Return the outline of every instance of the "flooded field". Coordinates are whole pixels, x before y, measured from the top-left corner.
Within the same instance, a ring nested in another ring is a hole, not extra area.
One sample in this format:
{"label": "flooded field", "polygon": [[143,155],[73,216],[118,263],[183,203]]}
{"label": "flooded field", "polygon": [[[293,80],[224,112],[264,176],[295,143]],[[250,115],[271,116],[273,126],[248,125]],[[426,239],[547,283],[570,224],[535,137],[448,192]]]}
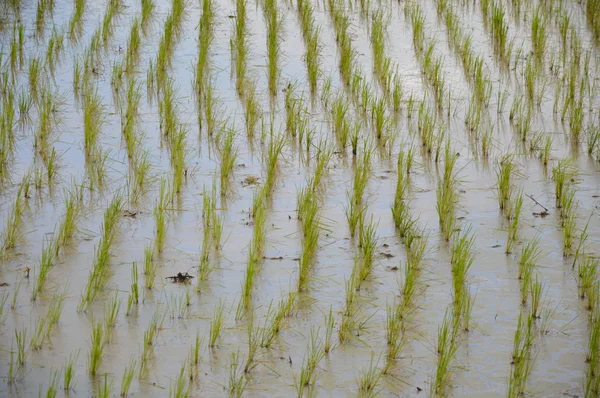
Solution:
{"label": "flooded field", "polygon": [[494,0],[326,0],[4,0],[0,20],[0,396],[199,396],[472,396],[596,397],[600,395],[600,0]]}

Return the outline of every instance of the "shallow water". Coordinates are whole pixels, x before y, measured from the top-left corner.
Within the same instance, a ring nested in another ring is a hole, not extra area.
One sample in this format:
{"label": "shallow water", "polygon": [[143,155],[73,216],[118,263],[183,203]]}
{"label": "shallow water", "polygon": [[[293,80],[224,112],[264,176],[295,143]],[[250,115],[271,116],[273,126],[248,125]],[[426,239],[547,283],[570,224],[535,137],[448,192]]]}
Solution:
{"label": "shallow water", "polygon": [[[172,176],[168,150],[163,143],[157,99],[147,99],[145,79],[150,61],[154,62],[171,1],[159,0],[141,45],[137,77],[142,89],[139,123],[141,147],[149,153],[153,178],[138,205],[127,201],[127,177],[131,172],[121,133],[121,118],[111,85],[111,67],[124,56],[132,20],[142,12],[139,1],[125,0],[94,80],[105,107],[100,146],[110,151],[105,186],[85,190],[77,236],[52,267],[42,295],[32,300],[43,244],[51,239],[64,212],[64,190],[86,181],[81,103],[72,94],[74,59],[82,57],[106,10],[106,2],[86,2],[83,32],[78,43],[67,40],[49,85],[62,99],[52,145],[60,156],[58,181],[34,190],[26,201],[22,240],[0,264],[0,296],[9,295],[3,311],[9,315],[0,327],[0,396],[31,396],[47,390],[53,372],[61,369],[69,355],[79,352],[75,370],[75,389],[64,396],[96,396],[106,373],[116,397],[125,365],[142,354],[144,332],[155,312],[165,313],[145,378],[134,377],[129,394],[137,396],[167,396],[198,334],[204,338],[197,378],[191,383],[190,396],[227,396],[231,353],[239,352],[243,363],[248,349],[248,316],[236,319],[253,228],[249,213],[255,191],[265,182],[264,143],[246,138],[243,107],[236,92],[229,44],[236,2],[216,0],[216,24],[210,58],[213,83],[220,102],[219,118],[238,131],[232,193],[218,202],[218,212],[224,216],[223,248],[209,259],[215,269],[196,291],[197,273],[203,237],[202,196],[218,176],[221,162],[215,140],[199,128],[193,82],[198,51],[197,28],[202,11],[201,3],[189,0],[168,75],[174,79],[180,122],[186,127],[187,177],[181,194],[168,212],[166,248],[156,260],[159,264],[154,290],[143,289],[144,275],[139,276],[141,302],[126,316],[133,261],[143,272],[144,250],[155,238],[154,208],[159,197],[159,178]],[[587,224],[587,253],[597,256],[600,238],[600,170],[598,161],[588,156],[584,142],[576,152],[568,138],[568,127],[553,116],[554,86],[549,85],[531,127],[553,137],[550,165],[544,166],[536,157],[522,151],[520,141],[509,120],[510,107],[522,88],[523,58],[508,75],[500,70],[478,6],[456,6],[455,11],[472,37],[474,52],[483,56],[493,89],[489,122],[494,124],[493,148],[488,159],[482,158],[470,143],[464,122],[472,91],[449,44],[445,25],[436,14],[436,2],[425,0],[426,36],[436,39],[435,54],[444,59],[442,71],[451,94],[451,116],[445,120],[453,151],[460,154],[457,166],[460,187],[459,226],[475,235],[475,260],[467,275],[473,297],[472,330],[462,334],[447,392],[451,396],[498,396],[507,394],[514,335],[521,306],[518,254],[524,243],[538,236],[542,253],[537,270],[545,286],[544,306],[555,310],[548,333],[539,335],[534,346],[535,360],[526,393],[541,396],[581,396],[587,367],[588,312],[578,296],[577,274],[572,268],[573,256],[564,257],[561,221],[555,203],[551,168],[562,158],[573,155],[577,169],[577,235]],[[331,308],[335,318],[334,349],[318,363],[315,393],[319,396],[357,396],[357,379],[373,358],[382,366],[386,348],[386,305],[400,299],[407,250],[395,227],[390,211],[396,187],[397,152],[419,142],[414,132],[417,110],[409,120],[406,107],[409,95],[433,101],[413,48],[412,29],[401,2],[373,2],[370,6],[390,12],[385,46],[404,81],[403,111],[393,129],[398,134],[392,149],[376,150],[366,194],[367,218],[376,222],[377,250],[372,275],[361,285],[358,316],[367,321],[351,341],[337,345],[337,333],[345,303],[345,287],[358,252],[356,239],[351,238],[345,211],[356,163],[348,147],[333,154],[323,187],[319,244],[309,290],[302,293],[271,349],[259,349],[257,366],[247,375],[246,396],[293,396],[312,329],[324,334],[324,318]],[[409,209],[430,235],[413,314],[407,325],[407,342],[394,366],[378,382],[381,396],[422,396],[429,394],[437,358],[437,331],[453,298],[450,244],[441,237],[436,209],[436,187],[443,168],[419,152],[411,178]],[[296,289],[302,244],[301,221],[297,220],[297,195],[315,169],[292,139],[286,141],[268,214],[267,242],[252,294],[254,327],[263,327],[270,306]],[[293,81],[310,107],[302,33],[295,4],[278,2],[282,20],[279,92],[272,108],[269,102],[263,2],[248,2],[249,73],[255,75],[266,126],[272,122],[276,133],[285,134],[284,88]],[[111,277],[103,295],[83,313],[77,309],[92,266],[101,231],[102,217],[112,197],[124,194],[126,211],[120,219],[110,263]],[[549,210],[548,217],[538,217],[541,207],[525,196],[515,254],[505,255],[508,223],[498,209],[496,170],[501,154],[516,152],[520,174],[515,183]],[[43,38],[35,38],[36,2],[23,0],[19,16],[26,29],[25,64],[14,86],[28,88],[27,59],[43,55],[52,30],[67,31],[73,2],[57,0],[52,16],[47,17]],[[0,225],[6,226],[20,183],[32,164],[39,164],[33,148],[38,116],[34,105],[31,122],[17,131],[17,144],[10,164],[11,180],[0,185]],[[103,319],[103,306],[116,294],[121,301],[120,312],[97,376],[89,376],[87,362],[93,320]],[[331,77],[335,93],[342,90],[334,28],[325,3],[315,2],[315,23],[321,27],[321,91],[326,77]],[[374,76],[369,24],[357,3],[348,8],[351,41],[358,54],[357,62],[378,96],[381,92]],[[591,49],[592,80],[586,120],[593,127],[597,114],[598,53],[586,24],[584,6],[569,3],[562,6],[570,11],[584,50]],[[61,319],[39,351],[28,347],[38,319],[44,317],[54,294],[66,293]],[[316,143],[322,137],[336,147],[332,127],[321,100],[310,108]],[[509,14],[509,34],[527,55],[531,47],[529,21],[535,7],[531,5],[517,26]],[[9,380],[11,352],[16,352],[15,331],[27,329],[27,363]],[[216,347],[207,347],[211,319],[218,304],[224,304],[224,327]],[[548,24],[548,58],[559,51],[557,28]],[[166,277],[189,271],[195,277],[189,285],[172,283]],[[1,44],[7,50],[12,36],[12,21],[2,28]],[[505,110],[497,113],[496,93],[508,90]],[[191,301],[181,315],[177,313],[178,304],[188,293]],[[244,184],[246,177],[259,177],[258,185]],[[15,310],[9,305],[17,288]],[[363,127],[364,139],[373,132]],[[6,21],[16,18],[7,10]],[[361,118],[353,109],[351,118]]]}

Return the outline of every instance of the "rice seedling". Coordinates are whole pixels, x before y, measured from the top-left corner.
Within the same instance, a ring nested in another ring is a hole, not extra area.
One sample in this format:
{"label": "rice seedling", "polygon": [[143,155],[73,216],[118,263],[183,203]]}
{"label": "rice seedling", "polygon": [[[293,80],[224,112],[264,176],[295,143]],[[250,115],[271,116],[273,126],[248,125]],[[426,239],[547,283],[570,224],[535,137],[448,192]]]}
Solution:
{"label": "rice seedling", "polygon": [[125,397],[127,396],[135,373],[137,363],[135,359],[132,358],[124,369],[121,381],[120,396]]}
{"label": "rice seedling", "polygon": [[51,333],[56,326],[59,322],[65,302],[67,289],[66,289],[61,293],[57,293],[53,296],[45,318],[45,322],[46,330],[45,332],[46,338],[49,338]]}
{"label": "rice seedling", "polygon": [[[458,311],[455,310],[455,318],[459,312],[462,316],[462,310],[466,308],[465,303],[469,298],[469,294],[467,282],[467,274],[474,261],[474,255],[473,250],[475,242],[475,237],[470,228],[457,233],[456,239],[453,240],[451,251],[451,258],[453,282],[453,287],[454,303],[455,307]],[[468,326],[464,329],[468,330]]]}
{"label": "rice seedling", "polygon": [[508,387],[508,396],[515,397],[523,395],[533,366],[534,359],[531,354],[531,350],[533,345],[534,336],[533,331],[533,317],[525,314],[521,310],[518,321],[517,328],[515,332],[511,371]]}
{"label": "rice seedling", "polygon": [[365,225],[364,221],[360,223],[359,245],[361,257],[361,263],[358,278],[359,276],[360,281],[364,281],[371,273],[375,252],[377,245],[377,239],[376,234],[377,224],[373,224],[373,215],[368,225]]}
{"label": "rice seedling", "polygon": [[513,180],[518,174],[517,166],[512,155],[510,154],[504,154],[498,164],[496,173],[499,205],[501,210],[507,210],[510,204],[510,200],[513,187]]}
{"label": "rice seedling", "polygon": [[379,391],[375,390],[384,372],[378,369],[378,366],[380,358],[374,361],[375,354],[376,353],[372,352],[370,361],[368,367],[365,369],[361,370],[361,372],[357,382],[358,386],[358,397],[373,397],[378,395]]}
{"label": "rice seedling", "polygon": [[27,329],[23,328],[20,332],[15,328],[15,339],[17,347],[17,363],[20,368],[24,366],[26,361],[26,355],[27,353],[25,349],[25,342],[27,335]]}
{"label": "rice seedling", "polygon": [[8,314],[5,310],[5,305],[8,299],[9,294],[7,291],[0,299],[0,326],[2,326],[6,320],[8,315]]}
{"label": "rice seedling", "polygon": [[83,116],[84,142],[85,152],[87,156],[92,156],[97,145],[97,141],[102,129],[103,121],[102,115],[103,107],[101,99],[96,88],[86,85],[84,89],[82,101],[83,105]]}
{"label": "rice seedling", "polygon": [[49,398],[55,398],[58,390],[58,386],[61,374],[59,370],[53,370],[51,373],[50,377],[49,384],[46,391],[46,397]]}
{"label": "rice seedling", "polygon": [[295,387],[299,398],[303,397],[305,388],[309,388],[309,392],[314,390],[317,376],[316,369],[319,363],[324,356],[325,355],[322,344],[319,339],[319,335],[318,330],[311,329],[306,351],[303,360],[303,362],[300,374],[296,380],[295,376]]}
{"label": "rice seedling", "polygon": [[248,383],[248,380],[245,375],[245,372],[242,370],[241,365],[239,358],[239,352],[232,352],[231,354],[230,361],[228,367],[228,381],[227,388],[229,397],[233,397],[237,398],[242,396]]}
{"label": "rice seedling", "polygon": [[152,0],[141,0],[142,12],[141,25],[143,29],[144,33],[146,33],[146,31],[147,25],[153,14],[155,7],[154,1]]}
{"label": "rice seedling", "polygon": [[79,354],[79,349],[77,352],[71,353],[67,359],[66,358],[62,369],[63,377],[63,388],[66,392],[73,390],[75,385],[74,381],[75,371],[75,365],[77,361]]}
{"label": "rice seedling", "polygon": [[92,321],[92,330],[90,348],[88,355],[88,373],[93,376],[97,374],[102,363],[104,356],[104,350],[106,342],[105,335],[105,329],[103,324],[99,321]]}
{"label": "rice seedling", "polygon": [[54,262],[55,254],[57,250],[55,247],[57,243],[53,238],[43,244],[42,253],[36,279],[35,286],[33,291],[32,298],[34,300],[36,299],[38,294],[42,292],[49,272]]}
{"label": "rice seedling", "polygon": [[313,190],[305,189],[298,194],[298,217],[302,222],[302,234],[303,238],[302,245],[302,251],[299,263],[298,291],[303,291],[307,289],[311,271],[313,267],[318,244],[320,224],[319,207],[319,202]]}
{"label": "rice seedling", "polygon": [[128,298],[127,315],[130,315],[133,304],[137,305],[139,302],[139,289],[138,282],[137,263],[133,262],[131,274],[131,291]]}
{"label": "rice seedling", "polygon": [[509,224],[508,235],[505,252],[508,254],[512,253],[515,244],[518,237],[520,217],[523,205],[523,194],[520,190],[515,199],[509,212],[510,216]]}
{"label": "rice seedling", "polygon": [[267,74],[269,91],[272,97],[276,96],[279,73],[279,66],[280,50],[279,35],[281,28],[281,18],[278,13],[278,9],[274,0],[269,0],[265,2],[265,16],[267,28]]}
{"label": "rice seedling", "polygon": [[246,131],[249,138],[253,137],[256,130],[256,126],[261,118],[261,111],[257,93],[256,80],[250,79],[247,83],[244,91],[245,93],[243,101],[244,101],[244,106]]}
{"label": "rice seedling", "polygon": [[12,347],[11,345],[9,367],[7,379],[8,384],[10,385],[15,382],[15,373],[14,354],[14,350],[13,352]]}
{"label": "rice seedling", "polygon": [[169,200],[169,190],[167,186],[167,182],[165,179],[161,179],[158,200],[154,210],[155,228],[155,236],[154,247],[159,254],[163,251],[165,245],[166,235],[166,211]]}
{"label": "rice seedling", "polygon": [[0,258],[6,258],[10,250],[14,249],[23,237],[22,230],[24,210],[24,204],[23,200],[24,196],[24,186],[21,185],[18,191],[12,208],[7,219],[2,238],[3,238],[2,245],[0,248]]}
{"label": "rice seedling", "polygon": [[209,347],[214,348],[221,333],[223,327],[224,303],[220,302],[215,308],[213,318],[210,323],[209,340]]}
{"label": "rice seedling", "polygon": [[34,332],[30,341],[30,346],[32,350],[37,351],[43,348],[46,338],[46,333],[47,317],[39,316],[36,320],[35,325]]}
{"label": "rice seedling", "polygon": [[237,155],[237,149],[234,144],[235,138],[235,130],[231,128],[224,132],[223,133],[224,137],[222,139],[220,151],[221,158],[220,179],[220,184],[221,196],[227,196],[230,192],[231,188],[230,183]]}
{"label": "rice seedling", "polygon": [[381,372],[386,374],[398,358],[403,348],[406,341],[406,337],[404,328],[402,308],[402,304],[386,304],[386,312],[385,329],[387,345],[386,351],[385,364]]}
{"label": "rice seedling", "polygon": [[458,344],[455,338],[455,332],[452,328],[453,321],[452,316],[447,310],[443,321],[438,329],[436,350],[437,354],[437,362],[432,382],[432,392],[436,395],[445,395],[451,375],[453,370],[452,363],[458,347]]}
{"label": "rice seedling", "polygon": [[436,193],[437,200],[436,207],[439,219],[440,229],[445,240],[449,240],[455,228],[456,222],[456,210],[458,203],[458,194],[457,187],[458,183],[456,177],[455,165],[457,160],[457,155],[451,151],[449,141],[448,141],[445,148],[444,163],[444,172],[442,177],[438,182]]}
{"label": "rice seedling", "polygon": [[151,245],[145,247],[144,252],[144,265],[145,285],[146,289],[151,289],[153,288],[157,270],[157,262],[153,258],[153,253],[154,249]]}
{"label": "rice seedling", "polygon": [[113,388],[114,380],[111,379],[109,383],[109,379],[108,372],[104,374],[103,382],[99,380],[98,387],[98,398],[108,398],[110,395]]}
{"label": "rice seedling", "polygon": [[75,3],[73,13],[69,22],[69,36],[70,40],[75,41],[80,37],[82,30],[82,18],[84,14],[85,10],[86,0],[75,0]]}
{"label": "rice seedling", "polygon": [[531,32],[532,43],[534,54],[538,59],[542,59],[544,56],[546,48],[546,42],[547,34],[546,30],[547,22],[541,7],[539,5],[532,19]]}
{"label": "rice seedling", "polygon": [[584,257],[584,260],[578,263],[578,289],[580,300],[590,296],[590,293],[594,286],[595,281],[598,270],[600,267],[598,261],[590,257]]}
{"label": "rice seedling", "polygon": [[562,199],[565,192],[569,185],[574,182],[577,176],[577,170],[573,164],[573,160],[570,158],[563,158],[557,162],[556,166],[552,170],[552,178],[555,182],[555,195],[558,207],[562,206]]}

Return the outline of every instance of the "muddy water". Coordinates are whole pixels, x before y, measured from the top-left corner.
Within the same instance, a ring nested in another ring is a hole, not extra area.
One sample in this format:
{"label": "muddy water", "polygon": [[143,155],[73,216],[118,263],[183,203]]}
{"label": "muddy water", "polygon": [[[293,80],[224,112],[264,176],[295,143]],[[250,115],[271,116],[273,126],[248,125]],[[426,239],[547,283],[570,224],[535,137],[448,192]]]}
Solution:
{"label": "muddy water", "polygon": [[[155,289],[142,292],[142,302],[127,316],[125,312],[131,281],[131,264],[136,261],[141,272],[145,248],[154,238],[153,209],[158,196],[159,176],[169,172],[169,153],[161,144],[157,103],[142,99],[140,130],[144,132],[142,147],[149,151],[153,166],[151,188],[138,206],[125,205],[135,216],[122,216],[111,262],[112,276],[104,296],[83,313],[76,311],[100,237],[102,216],[112,196],[125,190],[128,167],[110,81],[111,63],[123,59],[132,20],[141,13],[139,1],[125,1],[95,80],[104,103],[106,120],[99,143],[110,152],[107,185],[99,192],[85,191],[85,204],[76,239],[51,270],[44,293],[33,302],[31,298],[43,243],[51,236],[63,213],[63,189],[85,180],[81,112],[72,92],[73,60],[84,52],[106,9],[105,2],[87,2],[83,35],[78,43],[65,42],[65,50],[56,68],[51,88],[63,97],[54,145],[60,156],[60,181],[51,189],[46,187],[27,200],[23,242],[0,264],[0,295],[8,294],[6,321],[0,327],[0,396],[31,396],[47,390],[52,371],[60,370],[68,356],[77,352],[74,396],[95,396],[104,377],[86,374],[92,319],[102,319],[104,303],[115,294],[122,300],[118,319],[99,372],[114,383],[113,394],[118,395],[122,373],[130,358],[140,358],[144,332],[156,310],[166,314],[145,378],[134,378],[130,392],[137,396],[166,396],[199,333],[204,338],[198,379],[192,383],[191,396],[226,396],[231,353],[247,354],[247,318],[235,320],[252,232],[249,211],[256,186],[241,183],[248,176],[265,179],[259,145],[250,145],[243,132],[243,112],[230,75],[231,65],[229,45],[235,3],[218,0],[214,43],[211,48],[212,71],[223,117],[239,130],[233,194],[219,205],[225,217],[222,252],[210,259],[215,268],[199,293],[192,285],[174,284],[165,277],[188,271],[195,276],[202,242],[202,192],[219,172],[219,158],[206,135],[199,132],[191,81],[197,54],[197,26],[202,7],[197,1],[188,1],[182,35],[176,44],[171,72],[179,101],[179,117],[187,129],[189,175],[177,209],[168,212],[168,244],[160,259]],[[456,355],[449,393],[455,396],[498,396],[507,394],[513,339],[521,304],[517,256],[504,254],[508,226],[499,212],[495,186],[496,157],[519,146],[509,124],[507,110],[497,116],[493,153],[488,161],[479,160],[471,150],[464,127],[464,117],[471,94],[458,61],[447,44],[447,35],[431,1],[423,2],[428,36],[437,38],[436,51],[445,60],[443,70],[455,110],[448,126],[454,150],[459,153],[462,225],[471,227],[476,237],[476,257],[468,277],[475,300],[472,316],[475,327],[464,339]],[[533,215],[541,208],[526,198],[520,229],[520,242],[539,236],[543,253],[538,267],[546,288],[546,307],[556,310],[548,331],[535,345],[536,361],[527,389],[538,396],[582,395],[588,330],[587,312],[578,296],[572,257],[563,258],[561,225],[555,205],[551,166],[570,153],[562,125],[552,117],[553,89],[549,88],[533,128],[554,134],[551,164],[547,169],[530,156],[518,156],[522,177],[516,182],[550,211],[545,219]],[[345,282],[351,275],[357,244],[351,239],[344,211],[353,173],[352,158],[335,154],[328,173],[322,209],[323,227],[310,290],[302,297],[272,348],[259,350],[258,365],[248,376],[247,396],[292,396],[312,329],[324,332],[324,315],[332,308],[338,329],[345,300]],[[371,277],[361,287],[360,315],[368,321],[353,341],[338,346],[319,363],[315,393],[320,396],[352,396],[358,393],[356,379],[372,358],[385,355],[385,306],[398,298],[402,284],[406,249],[396,233],[390,211],[396,185],[395,158],[376,157],[367,192],[368,214],[377,223],[378,257]],[[428,393],[436,361],[437,330],[453,297],[449,245],[440,238],[436,209],[437,166],[421,158],[411,178],[410,208],[430,234],[420,293],[407,332],[407,343],[395,367],[379,381],[382,396],[423,396]],[[312,170],[290,144],[284,150],[268,220],[267,244],[253,294],[255,325],[262,325],[270,305],[295,290],[301,246],[300,224],[296,216],[296,197]],[[371,4],[391,12],[385,52],[397,62],[406,93],[420,99],[426,89],[412,45],[412,30],[398,2]],[[26,329],[31,337],[37,320],[44,316],[54,293],[67,293],[61,320],[40,351],[27,349],[27,362],[10,383],[8,379],[11,351],[16,351],[14,331]],[[600,218],[591,212],[599,206],[600,175],[597,162],[585,157],[583,149],[578,157],[578,228],[587,224],[591,251],[600,246]],[[295,7],[281,1],[283,20],[280,88],[293,81],[307,92],[303,42]],[[484,56],[493,84],[493,92],[508,90],[508,109],[520,83],[501,74],[477,7],[457,7],[458,15],[472,34],[475,52]],[[250,56],[249,69],[257,78],[263,110],[269,112],[266,70],[265,27],[261,4],[248,3]],[[20,180],[32,164],[35,122],[19,131],[11,181],[0,189],[0,225],[5,226]],[[26,58],[43,53],[53,25],[59,30],[67,28],[73,3],[57,0],[53,17],[47,19],[44,41],[34,39],[36,2],[22,1],[21,18],[26,27]],[[335,36],[325,4],[315,3],[317,25],[322,26],[322,75],[331,77],[335,88],[340,84]],[[361,68],[376,90],[368,25],[355,6],[351,13],[351,34]],[[154,60],[170,1],[158,0],[148,34],[142,41],[138,80],[143,83],[150,60]],[[216,348],[207,348],[210,321],[219,302],[225,307],[225,325]],[[314,105],[312,122],[318,137],[333,137],[321,105]],[[572,14],[586,49],[591,47],[582,7],[571,5]],[[526,51],[530,46],[528,27],[511,23],[509,33]],[[275,127],[283,132],[285,116],[283,93],[279,93],[273,110]],[[405,116],[397,127],[401,135],[392,153],[413,140]],[[182,318],[170,312],[187,293],[192,301]],[[2,31],[2,48],[8,48],[11,28]],[[28,82],[25,70],[19,75],[17,87]],[[18,286],[16,309],[8,308]],[[31,268],[30,278],[25,278],[25,267]]]}

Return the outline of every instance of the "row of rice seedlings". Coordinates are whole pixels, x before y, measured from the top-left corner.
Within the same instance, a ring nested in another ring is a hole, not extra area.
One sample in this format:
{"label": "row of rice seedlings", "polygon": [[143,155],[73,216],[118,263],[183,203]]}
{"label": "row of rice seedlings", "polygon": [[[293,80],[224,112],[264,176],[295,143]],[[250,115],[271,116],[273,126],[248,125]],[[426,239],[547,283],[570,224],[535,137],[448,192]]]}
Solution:
{"label": "row of rice seedlings", "polygon": [[320,231],[323,227],[319,210],[321,206],[321,196],[323,188],[323,179],[327,172],[328,166],[332,156],[331,150],[326,146],[325,142],[321,142],[318,147],[316,158],[316,166],[312,175],[306,185],[298,194],[297,201],[298,215],[298,219],[301,223],[302,239],[302,250],[299,262],[299,268],[297,288],[298,292],[307,290],[310,277],[310,273],[314,266]]}
{"label": "row of rice seedlings", "polygon": [[2,244],[0,247],[0,258],[3,259],[7,257],[10,253],[21,241],[23,237],[23,231],[24,215],[26,204],[24,200],[25,196],[24,191],[25,185],[21,184],[16,195],[13,206],[7,218],[5,226],[2,235]]}
{"label": "row of rice seedlings", "polygon": [[278,159],[284,144],[283,137],[278,138],[271,135],[268,152],[264,160],[267,170],[267,177],[265,183],[261,189],[255,192],[251,213],[254,223],[253,236],[249,246],[248,259],[244,281],[242,284],[242,297],[239,303],[236,314],[236,319],[240,319],[246,312],[250,305],[255,276],[261,265],[266,237],[266,228],[267,212],[275,181],[277,171]]}
{"label": "row of rice seedlings", "polygon": [[267,29],[267,75],[269,91],[271,96],[275,97],[277,93],[277,87],[279,75],[279,69],[280,47],[279,36],[281,29],[282,18],[280,17],[276,0],[266,0],[264,4],[264,11]]}
{"label": "row of rice seedlings", "polygon": [[81,298],[78,308],[79,312],[85,310],[96,300],[103,290],[110,277],[110,259],[113,249],[112,247],[117,234],[117,230],[118,222],[121,217],[122,200],[119,194],[116,194],[105,211],[100,240],[96,249],[95,257],[92,270],[91,269],[89,279]]}
{"label": "row of rice seedlings", "polygon": [[320,42],[320,36],[321,30],[320,26],[315,26],[314,8],[310,3],[304,0],[297,1],[297,10],[306,50],[305,51],[304,58],[307,70],[307,77],[311,93],[315,94],[317,87],[317,82],[320,75],[320,59],[322,46]]}
{"label": "row of rice seedlings", "polygon": [[443,176],[438,181],[436,193],[437,200],[436,207],[439,219],[440,230],[444,239],[448,241],[455,229],[457,218],[456,213],[458,205],[458,186],[457,173],[455,167],[458,157],[456,153],[451,150],[449,140],[446,144],[444,154],[444,169]]}

